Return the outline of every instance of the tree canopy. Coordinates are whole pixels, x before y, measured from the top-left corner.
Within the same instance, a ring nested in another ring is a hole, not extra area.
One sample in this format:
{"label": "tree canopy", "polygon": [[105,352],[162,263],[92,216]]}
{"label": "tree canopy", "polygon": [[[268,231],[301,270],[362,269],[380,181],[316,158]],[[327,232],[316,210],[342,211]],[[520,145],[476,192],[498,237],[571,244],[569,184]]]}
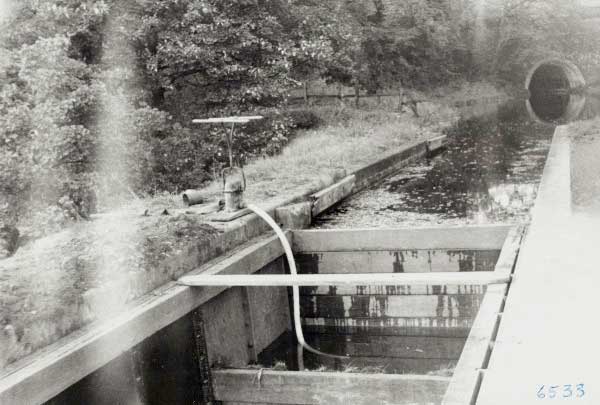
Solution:
{"label": "tree canopy", "polygon": [[[262,111],[269,117],[265,124],[247,129],[236,153],[240,160],[249,154],[273,153],[284,144],[293,126],[297,124],[279,111],[290,89],[305,81],[319,79],[352,86],[372,92],[390,88],[429,88],[449,83],[455,78],[483,76],[513,78],[516,70],[534,56],[550,52],[566,54],[589,63],[597,63],[597,47],[593,29],[582,23],[581,11],[574,0],[513,0],[507,1],[409,0],[398,2],[383,0],[124,0],[6,0],[1,3],[0,66],[0,203],[13,221],[20,209],[17,201],[39,200],[51,203],[66,195],[84,211],[93,210],[101,145],[128,134],[129,185],[137,192],[172,191],[180,187],[201,185],[223,163],[221,129],[190,128],[191,118]],[[125,108],[106,108],[114,101]]]}

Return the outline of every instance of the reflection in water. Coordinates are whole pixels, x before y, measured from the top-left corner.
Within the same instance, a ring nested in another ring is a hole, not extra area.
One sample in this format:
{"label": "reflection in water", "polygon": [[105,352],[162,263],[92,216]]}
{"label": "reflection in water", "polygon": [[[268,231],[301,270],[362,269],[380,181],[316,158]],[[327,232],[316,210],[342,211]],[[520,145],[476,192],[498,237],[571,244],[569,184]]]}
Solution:
{"label": "reflection in water", "polygon": [[579,94],[575,94],[560,92],[553,92],[545,91],[541,92],[533,93],[529,100],[526,101],[526,105],[531,118],[537,121],[549,123],[562,124],[577,120],[581,115],[586,105],[586,96]]}
{"label": "reflection in water", "polygon": [[268,368],[278,362],[284,362],[289,370],[297,370],[299,366],[309,369],[346,370],[350,368],[373,369],[379,372],[421,374],[445,372],[450,374],[457,362],[483,297],[482,286],[417,286],[410,292],[404,291],[397,295],[383,295],[374,290],[370,295],[342,295],[326,296],[314,291],[312,295],[304,294],[302,298],[303,327],[307,341],[320,351],[334,355],[349,356],[349,359],[335,359],[304,352],[302,366],[298,365],[297,347],[293,334],[285,334],[259,355],[259,363]]}
{"label": "reflection in water", "polygon": [[[285,362],[288,369],[293,370],[303,367],[310,369],[346,370],[350,368],[371,369],[387,373],[405,373],[422,374],[443,372],[449,375],[457,362],[485,292],[485,286],[432,285],[426,286],[370,286],[338,286],[300,287],[300,299],[303,328],[307,340],[312,346],[325,353],[350,357],[346,359],[335,359],[306,352],[299,355],[293,335],[284,335],[259,355],[259,363],[268,367],[277,362]],[[330,252],[296,254],[299,273],[365,273],[380,271],[409,273],[439,271],[465,272],[493,270],[500,250],[399,250],[392,251]],[[302,359],[300,366],[298,356]]]}
{"label": "reflection in water", "polygon": [[554,130],[554,125],[532,121],[522,101],[514,101],[502,106],[492,115],[462,120],[453,128],[448,131],[448,147],[446,152],[427,162],[423,162],[407,168],[377,187],[361,193],[345,202],[319,219],[319,227],[386,227],[436,224],[505,223],[529,220],[529,211],[533,204]]}

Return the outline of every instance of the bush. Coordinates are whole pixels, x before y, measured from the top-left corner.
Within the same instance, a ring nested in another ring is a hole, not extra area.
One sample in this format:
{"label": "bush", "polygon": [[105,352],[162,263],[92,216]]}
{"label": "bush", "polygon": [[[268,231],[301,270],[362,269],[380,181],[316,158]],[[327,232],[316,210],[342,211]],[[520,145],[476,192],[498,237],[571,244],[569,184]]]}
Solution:
{"label": "bush", "polygon": [[146,173],[145,191],[152,193],[163,191],[178,191],[188,188],[198,188],[211,178],[212,149],[205,139],[189,128],[185,128],[178,124],[174,124],[164,136],[155,137],[151,142],[151,161],[148,173]]}
{"label": "bush", "polygon": [[[154,193],[164,191],[174,192],[189,188],[199,188],[208,181],[217,177],[223,168],[229,166],[229,158],[226,137],[230,129],[228,126],[215,125],[198,127],[193,129],[184,127],[178,123],[174,124],[154,135],[150,142],[150,158],[143,188],[143,192]],[[289,112],[269,111],[260,113],[266,118],[262,120],[252,121],[242,126],[236,126],[233,142],[233,152],[234,164],[243,165],[253,158],[276,155],[286,145],[296,128],[306,129],[315,127],[321,120],[312,110],[294,110]]]}
{"label": "bush", "polygon": [[315,128],[321,125],[322,121],[318,115],[314,111],[306,109],[298,109],[296,110],[291,110],[285,113],[291,119],[294,128],[299,129],[310,129]]}

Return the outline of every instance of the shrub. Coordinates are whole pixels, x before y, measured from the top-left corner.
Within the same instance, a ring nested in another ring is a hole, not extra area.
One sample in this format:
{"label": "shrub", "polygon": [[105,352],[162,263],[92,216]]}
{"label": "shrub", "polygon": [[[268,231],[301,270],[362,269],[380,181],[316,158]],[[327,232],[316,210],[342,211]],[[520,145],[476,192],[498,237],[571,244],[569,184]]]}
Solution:
{"label": "shrub", "polygon": [[198,188],[211,178],[210,166],[213,160],[211,155],[212,147],[200,136],[196,132],[177,123],[172,126],[163,136],[154,137],[151,141],[151,162],[149,166],[149,170],[146,174],[145,191],[152,193],[160,191],[177,191],[188,188]]}
{"label": "shrub", "polygon": [[291,120],[294,128],[299,129],[310,129],[318,127],[322,122],[320,118],[313,110],[305,109],[297,109],[293,110],[289,110],[286,114]]}

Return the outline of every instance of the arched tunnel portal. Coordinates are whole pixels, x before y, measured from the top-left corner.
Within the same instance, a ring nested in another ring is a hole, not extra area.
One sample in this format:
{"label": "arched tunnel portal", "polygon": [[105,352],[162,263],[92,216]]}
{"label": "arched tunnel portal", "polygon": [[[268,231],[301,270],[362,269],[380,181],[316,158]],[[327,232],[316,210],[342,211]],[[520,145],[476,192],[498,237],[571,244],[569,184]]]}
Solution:
{"label": "arched tunnel portal", "polygon": [[525,83],[525,87],[528,91],[530,96],[526,106],[535,119],[545,122],[566,122],[574,120],[580,115],[585,103],[585,97],[575,90],[583,88],[586,84],[585,77],[579,68],[569,60],[555,59],[545,59],[532,66],[528,72]]}
{"label": "arched tunnel portal", "polygon": [[548,88],[553,86],[566,87],[569,89],[575,89],[583,87],[586,83],[584,75],[578,67],[573,63],[567,60],[555,59],[545,59],[537,63],[529,69],[525,83],[525,88],[530,91],[542,87]]}

